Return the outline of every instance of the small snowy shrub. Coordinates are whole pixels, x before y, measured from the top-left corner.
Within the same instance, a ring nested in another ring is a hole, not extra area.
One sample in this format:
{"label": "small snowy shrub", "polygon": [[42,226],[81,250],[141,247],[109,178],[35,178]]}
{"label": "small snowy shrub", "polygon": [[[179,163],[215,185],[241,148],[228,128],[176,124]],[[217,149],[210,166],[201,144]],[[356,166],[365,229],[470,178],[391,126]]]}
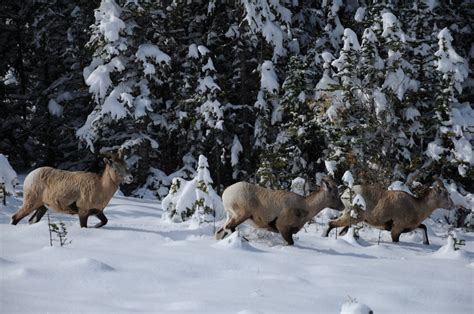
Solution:
{"label": "small snowy shrub", "polygon": [[202,155],[199,157],[198,166],[195,177],[191,181],[187,181],[181,178],[174,178],[171,185],[169,193],[162,201],[162,207],[168,214],[164,217],[174,222],[182,222],[191,219],[199,224],[218,220],[224,218],[224,211],[221,199],[211,185],[213,182],[209,172],[207,158]]}
{"label": "small snowy shrub", "polygon": [[349,300],[345,302],[342,306],[340,314],[373,314],[373,310],[368,307],[367,305],[357,302],[357,300],[350,297],[349,296]]}
{"label": "small snowy shrub", "polygon": [[0,154],[0,186],[3,185],[4,191],[6,195],[16,195],[15,190],[15,186],[19,183],[16,172],[14,170],[11,165],[10,165],[6,156],[2,154]]}
{"label": "small snowy shrub", "polygon": [[[59,242],[61,247],[71,243],[73,241],[66,238],[68,233],[65,225],[64,222],[60,221],[59,224],[51,222],[50,218],[49,213],[47,215],[50,240],[50,246],[53,246],[53,241],[57,241]],[[57,239],[53,238],[53,234],[54,235],[58,238]]]}

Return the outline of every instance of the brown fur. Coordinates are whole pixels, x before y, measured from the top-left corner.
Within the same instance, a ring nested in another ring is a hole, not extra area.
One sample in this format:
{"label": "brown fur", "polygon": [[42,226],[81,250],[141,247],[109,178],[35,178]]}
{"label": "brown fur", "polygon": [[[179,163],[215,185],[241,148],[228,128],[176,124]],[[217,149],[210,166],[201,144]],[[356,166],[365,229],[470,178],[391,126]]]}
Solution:
{"label": "brown fur", "polygon": [[109,202],[121,183],[125,180],[131,181],[131,177],[121,156],[113,156],[109,159],[104,159],[106,162],[106,167],[102,175],[90,172],[76,171],[72,172],[46,167],[39,168],[30,173],[25,180],[24,191],[24,201],[23,205],[12,217],[12,224],[16,224],[28,214],[35,212],[29,220],[30,223],[35,223],[39,221],[46,211],[45,206],[55,211],[70,214],[78,214],[81,227],[87,227],[87,220],[90,215],[94,215],[102,221],[95,226],[100,227],[107,223],[107,219],[103,213],[103,210]]}
{"label": "brown fur", "polygon": [[350,210],[345,210],[342,215],[337,219],[330,221],[325,236],[335,227],[344,227],[343,232],[349,225],[354,225],[360,222],[366,222],[373,227],[391,232],[393,242],[398,242],[401,233],[409,232],[418,228],[423,229],[424,243],[429,244],[426,228],[422,223],[436,208],[450,208],[452,204],[447,191],[444,187],[441,182],[436,182],[433,188],[429,190],[421,197],[417,198],[403,191],[392,191],[386,190],[382,191],[380,187],[368,186],[363,186],[361,191],[359,192],[366,201],[366,211],[359,210],[357,219],[350,216]]}
{"label": "brown fur", "polygon": [[306,197],[301,196],[292,192],[279,190],[272,190],[244,182],[239,182],[230,186],[224,191],[223,196],[224,207],[228,214],[229,218],[224,227],[220,229],[216,232],[216,238],[220,239],[224,237],[228,234],[227,229],[234,233],[236,227],[249,218],[257,227],[266,229],[273,232],[279,232],[289,245],[293,245],[292,235],[298,232],[304,225],[308,221],[324,208],[328,207],[339,208],[343,208],[338,193],[337,188],[333,182],[325,183],[322,188]]}

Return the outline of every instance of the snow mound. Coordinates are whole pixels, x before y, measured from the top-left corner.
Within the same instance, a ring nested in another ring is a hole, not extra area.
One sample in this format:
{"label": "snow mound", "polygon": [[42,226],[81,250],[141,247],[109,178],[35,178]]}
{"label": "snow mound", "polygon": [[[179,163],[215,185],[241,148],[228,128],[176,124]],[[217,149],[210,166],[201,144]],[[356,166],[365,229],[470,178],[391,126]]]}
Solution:
{"label": "snow mound", "polygon": [[81,258],[81,259],[70,261],[64,264],[65,267],[77,270],[93,272],[114,271],[115,269],[111,266],[103,262],[90,258]]}
{"label": "snow mound", "polygon": [[249,310],[243,310],[236,313],[239,314],[258,314],[263,313],[259,311]]}
{"label": "snow mound", "polygon": [[249,245],[247,241],[243,240],[242,239],[239,235],[239,232],[233,232],[231,235],[221,240],[215,244],[212,245],[213,247],[220,248],[236,250],[254,251],[257,250],[250,245]]}
{"label": "snow mound", "polygon": [[367,305],[360,303],[355,300],[349,300],[343,304],[341,310],[340,314],[373,314],[373,311]]}
{"label": "snow mound", "polygon": [[4,266],[11,265],[14,263],[6,259],[0,257],[0,266]]}
{"label": "snow mound", "polygon": [[465,252],[460,249],[456,250],[454,249],[454,245],[455,241],[452,235],[448,235],[447,243],[434,253],[433,252],[433,257],[441,259],[457,259],[461,260],[468,259],[468,257]]}
{"label": "snow mound", "polygon": [[347,233],[339,238],[337,239],[343,241],[353,246],[360,247],[361,245],[355,237],[355,229],[352,227],[348,229]]}
{"label": "snow mound", "polygon": [[5,278],[10,279],[29,279],[33,277],[37,277],[39,273],[27,267],[20,267],[16,269],[15,269],[10,272],[6,272],[5,274]]}

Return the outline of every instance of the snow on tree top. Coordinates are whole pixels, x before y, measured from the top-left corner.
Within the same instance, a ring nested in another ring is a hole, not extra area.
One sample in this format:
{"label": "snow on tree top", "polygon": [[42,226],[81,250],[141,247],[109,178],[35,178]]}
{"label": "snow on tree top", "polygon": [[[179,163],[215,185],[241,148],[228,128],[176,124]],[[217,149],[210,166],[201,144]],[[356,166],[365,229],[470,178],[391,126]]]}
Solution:
{"label": "snow on tree top", "polygon": [[366,11],[366,8],[364,7],[359,7],[356,12],[355,15],[354,19],[358,22],[362,22],[364,19]]}
{"label": "snow on tree top", "polygon": [[105,65],[100,65],[86,78],[86,83],[89,87],[89,92],[94,94],[97,102],[105,97],[108,89],[112,83],[110,76],[110,72],[109,68]]}
{"label": "snow on tree top", "polygon": [[239,160],[239,155],[243,150],[243,148],[237,136],[238,135],[234,135],[233,144],[232,143],[231,154],[231,164],[232,166],[236,166],[238,164]]}
{"label": "snow on tree top", "polygon": [[117,120],[121,119],[125,117],[129,114],[129,111],[125,108],[124,103],[119,101],[120,98],[122,93],[119,87],[118,87],[113,90],[105,100],[102,107],[102,113],[106,113],[110,114],[112,118]]}
{"label": "snow on tree top", "polygon": [[57,116],[58,117],[62,116],[63,111],[63,107],[57,103],[54,99],[50,99],[48,103],[48,109],[51,115]]}
{"label": "snow on tree top", "polygon": [[196,44],[191,44],[188,48],[188,52],[187,57],[190,58],[195,59],[199,59],[199,54],[198,49]]}
{"label": "snow on tree top", "polygon": [[448,28],[445,28],[439,32],[437,36],[438,40],[439,50],[434,53],[437,58],[435,61],[436,69],[441,72],[446,74],[449,73],[454,73],[454,86],[460,94],[462,87],[461,83],[468,77],[468,73],[469,71],[467,63],[465,59],[458,55],[452,46],[452,41],[453,39]]}
{"label": "snow on tree top", "polygon": [[344,174],[342,178],[342,181],[350,188],[352,188],[354,183],[354,180],[352,175],[350,171],[348,169]]}
{"label": "snow on tree top", "polygon": [[352,49],[355,50],[360,50],[360,45],[357,36],[355,32],[349,28],[346,28],[344,31],[343,40],[344,38],[344,45],[342,49],[346,51],[348,51]]}
{"label": "snow on tree top", "polygon": [[280,84],[279,86],[278,80],[272,61],[265,60],[267,61],[264,61],[261,67],[261,89],[264,90],[268,91],[269,93],[273,94],[279,91]]}
{"label": "snow on tree top", "polygon": [[324,162],[327,170],[330,175],[334,176],[334,173],[336,169],[336,161],[330,160],[325,160]]}
{"label": "snow on tree top", "polygon": [[387,102],[386,95],[382,92],[380,88],[375,88],[373,92],[374,101],[375,105],[376,115],[379,116],[382,112],[386,110],[387,106]]}
{"label": "snow on tree top", "polygon": [[207,64],[202,67],[202,71],[205,72],[207,70],[211,71],[215,71],[214,65],[212,60],[213,59],[209,58]]}
{"label": "snow on tree top", "polygon": [[441,156],[441,154],[443,154],[445,150],[440,144],[439,138],[434,141],[428,144],[426,152],[425,152],[427,156],[437,161],[440,160]]}
{"label": "snow on tree top", "polygon": [[328,63],[332,62],[335,58],[330,52],[326,51],[325,51],[321,53],[321,57],[323,58],[324,62]]}
{"label": "snow on tree top", "polygon": [[200,155],[198,159],[198,168],[205,168],[209,167],[208,161],[206,157],[204,155]]}
{"label": "snow on tree top", "polygon": [[213,181],[210,175],[209,169],[208,168],[209,166],[207,158],[203,155],[200,155],[198,161],[198,167],[196,175],[197,180],[205,182],[207,184],[213,183]]}
{"label": "snow on tree top", "polygon": [[125,24],[119,17],[122,11],[120,7],[116,3],[114,0],[103,0],[99,8],[95,13],[95,17],[98,22],[99,20],[99,31],[103,34],[107,41],[112,42],[118,40],[120,31],[125,28]]}
{"label": "snow on tree top", "polygon": [[210,50],[206,47],[202,45],[199,45],[197,48],[201,55],[204,56],[208,54],[209,52],[210,54]]}
{"label": "snow on tree top", "polygon": [[136,57],[141,61],[144,63],[147,62],[147,58],[155,59],[153,60],[158,64],[163,62],[169,64],[171,60],[170,56],[165,53],[159,49],[159,47],[153,44],[144,44],[140,45],[136,53]]}
{"label": "snow on tree top", "polygon": [[403,42],[407,41],[406,40],[406,36],[400,29],[398,24],[398,20],[396,16],[390,12],[382,13],[383,27],[382,37],[397,37]]}
{"label": "snow on tree top", "polygon": [[199,86],[198,84],[197,90],[201,92],[201,93],[205,93],[207,90],[212,91],[220,90],[220,88],[215,82],[212,77],[208,76],[207,76],[203,78],[199,78],[198,80]]}

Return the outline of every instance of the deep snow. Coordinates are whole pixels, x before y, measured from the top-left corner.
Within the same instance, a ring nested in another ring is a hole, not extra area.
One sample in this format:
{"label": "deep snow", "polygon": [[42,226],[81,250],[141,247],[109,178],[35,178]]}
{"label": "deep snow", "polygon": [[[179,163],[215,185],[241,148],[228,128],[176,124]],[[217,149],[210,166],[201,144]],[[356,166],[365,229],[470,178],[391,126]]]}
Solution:
{"label": "deep snow", "polygon": [[[457,236],[466,239],[466,246],[455,252],[447,247],[447,227],[427,219],[431,246],[423,246],[421,233],[403,234],[399,244],[391,244],[389,233],[383,231],[378,245],[379,231],[367,227],[359,231],[362,238],[356,241],[349,236],[322,238],[323,224],[334,211],[326,210],[310,225],[298,233],[293,247],[285,246],[280,236],[262,231],[255,232],[249,227],[242,228],[241,232],[249,242],[236,235],[220,241],[213,240],[213,224],[204,225],[199,229],[189,229],[189,223],[174,224],[161,219],[163,212],[159,202],[115,196],[105,211],[110,223],[101,229],[79,229],[78,217],[52,213],[51,218],[54,222],[65,221],[72,243],[64,247],[50,247],[46,215],[40,223],[28,226],[26,218],[16,226],[9,225],[10,216],[21,204],[21,200],[9,198],[8,207],[0,207],[0,313],[31,312],[132,312],[137,311],[160,312],[239,313],[273,313],[282,312],[339,313],[345,303],[345,310],[356,307],[348,307],[346,301],[353,300],[365,304],[377,313],[472,313],[474,309],[474,234],[456,230]],[[91,218],[88,224],[93,225],[95,218]]]}

